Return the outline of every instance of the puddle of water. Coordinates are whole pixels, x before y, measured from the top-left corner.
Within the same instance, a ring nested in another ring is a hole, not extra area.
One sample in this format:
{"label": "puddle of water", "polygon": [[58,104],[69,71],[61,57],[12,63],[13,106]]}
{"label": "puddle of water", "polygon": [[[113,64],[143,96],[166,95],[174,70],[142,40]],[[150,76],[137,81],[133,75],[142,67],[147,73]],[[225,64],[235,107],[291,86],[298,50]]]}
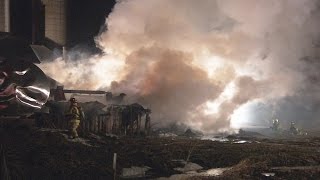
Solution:
{"label": "puddle of water", "polygon": [[275,173],[261,173],[262,175],[267,177],[271,177],[275,176]]}
{"label": "puddle of water", "polygon": [[208,140],[222,142],[227,142],[230,140],[224,137],[211,137],[205,136],[200,139],[202,140]]}
{"label": "puddle of water", "polygon": [[[233,140],[230,140],[224,137],[205,137],[207,136],[203,137],[202,136],[201,140],[208,140],[220,142],[230,142],[234,144],[241,144],[248,143],[252,143],[252,141],[241,140],[237,139]],[[257,142],[255,143],[259,143],[261,142]]]}
{"label": "puddle of water", "polygon": [[230,169],[232,168],[214,168],[201,172],[191,171],[184,174],[176,174],[169,177],[163,177],[156,179],[159,180],[170,180],[185,179],[195,177],[214,177],[222,175],[224,172],[225,171]]}
{"label": "puddle of water", "polygon": [[234,144],[238,144],[251,143],[251,141],[241,140],[233,142]]}
{"label": "puddle of water", "polygon": [[203,173],[201,173],[205,176],[218,176],[222,174],[223,174],[224,171],[231,169],[232,168],[213,168],[215,169],[210,169]]}

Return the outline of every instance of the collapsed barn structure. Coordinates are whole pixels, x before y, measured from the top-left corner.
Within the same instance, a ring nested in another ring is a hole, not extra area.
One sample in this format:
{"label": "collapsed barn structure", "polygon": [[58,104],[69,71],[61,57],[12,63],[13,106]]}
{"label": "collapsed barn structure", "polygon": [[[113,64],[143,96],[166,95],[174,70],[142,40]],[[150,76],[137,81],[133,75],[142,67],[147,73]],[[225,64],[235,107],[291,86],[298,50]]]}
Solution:
{"label": "collapsed barn structure", "polygon": [[124,104],[123,101],[126,95],[123,93],[115,97],[111,92],[99,91],[75,90],[67,90],[58,85],[56,89],[51,89],[51,97],[46,106],[46,113],[44,111],[37,113],[36,118],[39,126],[45,127],[66,129],[68,126],[68,122],[65,117],[65,111],[68,109],[69,103],[66,98],[66,93],[68,93],[72,96],[81,95],[91,96],[92,95],[101,95],[105,98],[106,104],[96,101],[85,102],[80,104],[85,114],[85,119],[81,121],[79,129],[80,133],[97,133],[121,135],[150,135],[151,121],[150,116],[151,110],[145,108],[141,105],[137,103],[129,104]]}
{"label": "collapsed barn structure", "polygon": [[[66,94],[73,96],[81,96],[91,97],[95,95],[102,96],[97,99],[102,101],[100,102],[91,99],[85,103],[80,103],[85,112],[86,117],[81,123],[80,132],[87,132],[113,134],[119,135],[140,134],[149,134],[150,130],[150,115],[151,111],[136,103],[132,104],[125,104],[123,101],[126,95],[123,93],[115,97],[111,92],[99,91],[75,90],[66,90],[53,79],[49,77],[39,68],[35,65],[40,63],[39,59],[34,52],[40,52],[31,47],[28,42],[21,38],[12,35],[8,33],[0,33],[0,113],[0,117],[13,117],[17,118],[22,117],[29,117],[32,119],[34,113],[37,124],[41,127],[57,128],[68,129],[67,121],[64,115],[66,110],[68,109],[69,103],[66,98]],[[17,87],[15,89],[10,87]],[[41,106],[42,108],[38,111]]]}

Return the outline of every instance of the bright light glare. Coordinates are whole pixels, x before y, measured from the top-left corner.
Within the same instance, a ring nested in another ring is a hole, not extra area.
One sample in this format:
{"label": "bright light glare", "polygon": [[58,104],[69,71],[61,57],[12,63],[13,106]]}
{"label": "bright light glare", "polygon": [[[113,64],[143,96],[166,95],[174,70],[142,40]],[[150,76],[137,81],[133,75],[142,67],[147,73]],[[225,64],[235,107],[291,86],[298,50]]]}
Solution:
{"label": "bright light glare", "polygon": [[218,56],[212,56],[208,57],[204,57],[200,58],[195,62],[194,62],[196,66],[200,67],[202,69],[207,72],[207,73],[210,78],[213,77],[217,69],[222,68],[225,64],[225,60],[221,58]]}
{"label": "bright light glare", "polygon": [[101,81],[99,83],[101,87],[109,86],[111,82],[118,79],[121,71],[124,66],[124,61],[118,60],[114,58],[109,57],[105,57],[101,59],[97,59],[95,64],[93,66],[94,72],[93,70],[93,75],[97,81]]}
{"label": "bright light glare", "polygon": [[250,118],[251,118],[250,114],[252,113],[251,110],[250,106],[252,105],[251,103],[247,103],[241,106],[237,109],[234,112],[231,116],[231,128],[239,129],[241,128],[248,127],[250,123]]}
{"label": "bright light glare", "polygon": [[219,112],[219,109],[222,103],[226,101],[231,99],[234,95],[236,92],[236,88],[234,82],[231,82],[226,86],[224,90],[221,94],[216,100],[212,101],[207,101],[206,103],[206,107],[204,111],[204,112],[206,115],[211,114],[215,114]]}

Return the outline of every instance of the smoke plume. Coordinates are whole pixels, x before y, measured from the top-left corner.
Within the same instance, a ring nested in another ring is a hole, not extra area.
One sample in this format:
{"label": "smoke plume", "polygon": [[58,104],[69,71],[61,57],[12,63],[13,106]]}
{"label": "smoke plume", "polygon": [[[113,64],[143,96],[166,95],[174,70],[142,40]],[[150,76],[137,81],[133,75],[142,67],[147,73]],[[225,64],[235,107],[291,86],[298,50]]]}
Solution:
{"label": "smoke plume", "polygon": [[[297,107],[299,111],[288,112],[294,114],[305,111],[305,104],[309,104],[312,112],[320,113],[319,98],[319,56],[320,26],[320,4],[318,0],[237,0],[203,0],[199,1],[191,0],[119,0],[106,21],[108,30],[99,34],[96,38],[97,45],[103,50],[105,54],[86,59],[66,62],[58,59],[53,62],[41,65],[42,69],[48,74],[69,88],[94,89],[104,89],[119,93],[123,92],[129,95],[131,101],[136,101],[152,109],[152,117],[154,122],[164,125],[170,123],[180,123],[208,133],[222,131],[230,131],[233,124],[243,125],[244,120],[252,120],[254,124],[269,125],[259,117],[267,114],[247,110],[250,114],[238,113],[244,108],[256,109],[258,105],[271,113],[276,106],[276,116],[283,117],[284,121],[291,121],[290,116],[285,116],[281,110],[285,107]],[[309,114],[306,118],[316,120]]]}

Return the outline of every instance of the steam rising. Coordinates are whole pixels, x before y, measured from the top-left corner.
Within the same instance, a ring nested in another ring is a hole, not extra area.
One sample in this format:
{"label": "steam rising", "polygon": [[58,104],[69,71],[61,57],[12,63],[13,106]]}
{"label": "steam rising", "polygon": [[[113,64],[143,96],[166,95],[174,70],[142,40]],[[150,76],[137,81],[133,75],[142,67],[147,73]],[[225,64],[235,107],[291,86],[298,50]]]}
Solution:
{"label": "steam rising", "polygon": [[[125,92],[130,96],[132,101],[136,101],[152,109],[152,115],[153,121],[164,125],[172,122],[185,124],[206,132],[231,131],[231,122],[241,124],[242,119],[250,119],[249,114],[232,115],[244,106],[254,108],[258,102],[268,111],[277,107],[277,116],[281,116],[281,108],[288,105],[283,99],[292,99],[291,106],[303,99],[312,104],[319,104],[319,68],[319,48],[314,44],[320,40],[319,25],[320,13],[318,0],[237,0],[203,0],[199,1],[191,0],[119,0],[106,21],[108,30],[97,36],[96,40],[97,44],[106,54],[100,56],[96,56],[89,59],[81,59],[75,62],[65,62],[60,59],[41,65],[43,70],[68,88],[95,89],[105,89],[114,92]],[[261,123],[259,115],[266,115],[258,112],[253,117],[257,124]],[[318,105],[314,111],[320,112]],[[304,107],[298,110],[304,111]],[[284,119],[290,121],[289,117]]]}

